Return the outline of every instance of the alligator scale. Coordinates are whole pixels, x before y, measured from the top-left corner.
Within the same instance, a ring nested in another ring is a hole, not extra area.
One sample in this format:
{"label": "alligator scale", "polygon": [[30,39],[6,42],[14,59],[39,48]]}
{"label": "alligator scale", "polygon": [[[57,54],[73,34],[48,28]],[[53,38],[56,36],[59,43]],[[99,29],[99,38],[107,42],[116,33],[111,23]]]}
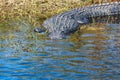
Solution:
{"label": "alligator scale", "polygon": [[[81,25],[90,23],[92,22],[92,18],[99,17],[103,18],[105,16],[112,16],[117,15],[119,18],[120,12],[120,2],[114,2],[110,3],[98,4],[85,7],[79,8],[74,9],[60,14],[54,16],[44,21],[43,24],[44,28],[49,32],[48,36],[52,39],[61,39],[65,38],[66,35],[71,33],[72,32],[76,31]],[[42,30],[37,28],[37,29],[34,30],[38,32],[42,31]]]}

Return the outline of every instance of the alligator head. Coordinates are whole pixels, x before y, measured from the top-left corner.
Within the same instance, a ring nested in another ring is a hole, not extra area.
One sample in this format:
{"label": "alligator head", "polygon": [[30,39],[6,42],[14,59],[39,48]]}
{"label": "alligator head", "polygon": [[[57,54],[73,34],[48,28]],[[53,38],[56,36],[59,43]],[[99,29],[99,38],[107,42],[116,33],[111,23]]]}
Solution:
{"label": "alligator head", "polygon": [[[48,37],[51,39],[64,39],[65,37],[64,33],[60,31],[55,31],[48,33]],[[41,28],[36,28],[35,27],[34,32],[43,33],[45,32],[45,30]]]}

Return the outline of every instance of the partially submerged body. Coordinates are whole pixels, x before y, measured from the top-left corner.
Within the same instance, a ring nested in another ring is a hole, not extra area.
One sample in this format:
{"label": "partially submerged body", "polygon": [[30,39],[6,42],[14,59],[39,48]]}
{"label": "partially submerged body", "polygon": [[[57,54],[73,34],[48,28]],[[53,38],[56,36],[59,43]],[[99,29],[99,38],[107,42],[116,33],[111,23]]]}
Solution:
{"label": "partially submerged body", "polygon": [[[108,16],[106,17],[113,16],[119,16],[120,14],[120,2],[114,2],[112,3],[108,3],[93,5],[81,8],[74,9],[60,14],[54,16],[44,21],[43,24],[44,28],[47,28],[45,29],[49,32],[48,36],[52,39],[61,39],[65,38],[66,35],[72,33],[70,32],[75,32],[81,25],[86,24],[93,22],[93,18],[96,19],[98,17],[102,18]],[[41,32],[37,30],[39,29],[36,29],[36,32]]]}

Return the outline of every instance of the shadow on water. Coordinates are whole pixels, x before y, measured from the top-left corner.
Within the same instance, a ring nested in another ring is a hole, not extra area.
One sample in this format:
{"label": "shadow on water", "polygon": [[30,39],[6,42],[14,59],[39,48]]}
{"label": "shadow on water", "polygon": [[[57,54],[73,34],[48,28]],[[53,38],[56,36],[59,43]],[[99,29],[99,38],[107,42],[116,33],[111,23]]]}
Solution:
{"label": "shadow on water", "polygon": [[0,79],[5,80],[57,80],[119,80],[120,72],[120,42],[120,25],[118,24],[104,24],[97,23],[93,24],[82,26],[80,30],[73,34],[71,34],[70,38],[65,40],[52,40],[48,39],[45,35],[34,33],[29,25],[18,25],[14,27],[11,30],[7,31],[3,29],[0,29],[0,59]]}

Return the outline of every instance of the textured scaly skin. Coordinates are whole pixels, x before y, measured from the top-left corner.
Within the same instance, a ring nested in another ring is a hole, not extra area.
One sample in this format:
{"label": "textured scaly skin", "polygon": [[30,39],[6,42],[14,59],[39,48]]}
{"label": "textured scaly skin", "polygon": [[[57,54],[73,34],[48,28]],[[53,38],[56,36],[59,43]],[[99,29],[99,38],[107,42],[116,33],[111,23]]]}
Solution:
{"label": "textured scaly skin", "polygon": [[60,39],[64,38],[66,34],[70,34],[72,32],[76,31],[80,26],[81,25],[86,24],[91,22],[93,21],[91,21],[93,17],[111,16],[118,15],[119,17],[120,13],[120,2],[112,2],[114,3],[110,3],[98,4],[89,6],[81,8],[74,9],[60,14],[54,16],[48,19],[43,22],[43,26],[47,29],[49,33],[49,37],[52,39]]}

